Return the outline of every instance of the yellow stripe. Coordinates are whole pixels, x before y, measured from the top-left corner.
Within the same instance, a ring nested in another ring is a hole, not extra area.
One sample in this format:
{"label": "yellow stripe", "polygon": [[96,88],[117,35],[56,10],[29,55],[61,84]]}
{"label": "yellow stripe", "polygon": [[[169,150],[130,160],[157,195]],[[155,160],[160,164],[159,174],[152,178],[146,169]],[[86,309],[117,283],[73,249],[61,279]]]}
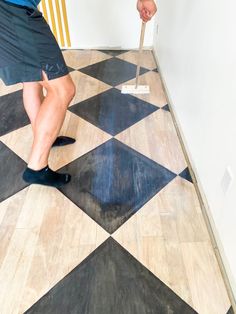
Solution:
{"label": "yellow stripe", "polygon": [[58,0],[55,1],[56,5],[57,16],[58,22],[59,31],[61,42],[61,44],[64,48],[65,44],[64,36],[63,32],[62,23],[60,9]]}
{"label": "yellow stripe", "polygon": [[67,43],[68,47],[71,47],[71,43],[69,31],[68,21],[67,16],[67,12],[66,7],[65,0],[61,0],[62,5],[63,17],[65,27],[66,35]]}
{"label": "yellow stripe", "polygon": [[[52,26],[52,30],[54,34],[54,35],[58,42],[58,40],[57,31],[56,26],[54,13],[53,6],[51,1],[48,1],[50,13]],[[59,0],[55,0],[57,1]]]}
{"label": "yellow stripe", "polygon": [[41,2],[44,16],[47,22],[49,22],[49,20],[47,12],[45,0],[42,0]]}
{"label": "yellow stripe", "polygon": [[[53,0],[42,0],[39,6],[39,8],[43,13],[45,19],[50,26],[54,35],[56,39],[59,43],[61,47],[71,47],[71,41],[70,37],[68,21],[67,14],[66,4],[65,0],[55,0],[55,6],[53,6]],[[56,13],[54,9],[54,7],[56,9]]]}

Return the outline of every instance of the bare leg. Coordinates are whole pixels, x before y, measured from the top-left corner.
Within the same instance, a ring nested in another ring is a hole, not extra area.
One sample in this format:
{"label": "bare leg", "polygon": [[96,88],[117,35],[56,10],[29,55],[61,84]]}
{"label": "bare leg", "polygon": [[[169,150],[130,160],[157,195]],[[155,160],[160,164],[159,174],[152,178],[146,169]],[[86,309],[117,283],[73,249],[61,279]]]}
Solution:
{"label": "bare leg", "polygon": [[28,82],[23,84],[23,100],[25,109],[30,120],[33,131],[34,133],[35,131],[35,126],[36,118],[39,112],[41,104],[43,103],[44,99],[43,90],[43,86],[38,82]]}
{"label": "bare leg", "polygon": [[64,120],[67,108],[75,93],[75,88],[70,76],[68,75],[49,81],[44,73],[44,81],[38,83],[47,90],[47,94],[41,105],[40,104],[38,109],[38,104],[36,101],[32,110],[28,109],[30,105],[27,101],[26,106],[32,121],[32,126],[34,130],[34,140],[28,166],[30,169],[39,170],[48,165],[48,160],[50,149],[60,130]]}
{"label": "bare leg", "polygon": [[[44,100],[43,89],[42,85],[38,82],[27,82],[23,84],[23,98],[24,106],[30,120],[33,131],[33,134],[35,131],[35,124],[36,118],[39,112],[40,107]],[[53,147],[64,146],[75,143],[75,139],[67,136],[59,136],[55,141],[52,146]]]}

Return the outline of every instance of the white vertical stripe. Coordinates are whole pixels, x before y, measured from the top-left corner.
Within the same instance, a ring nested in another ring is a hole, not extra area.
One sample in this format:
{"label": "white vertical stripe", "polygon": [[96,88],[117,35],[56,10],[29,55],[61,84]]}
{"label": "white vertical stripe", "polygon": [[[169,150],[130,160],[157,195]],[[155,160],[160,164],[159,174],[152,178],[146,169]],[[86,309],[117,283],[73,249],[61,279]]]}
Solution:
{"label": "white vertical stripe", "polygon": [[60,33],[60,31],[58,23],[58,18],[57,13],[58,15],[57,11],[55,1],[59,1],[57,0],[52,0],[52,4],[54,13],[55,22],[57,34],[57,36],[60,46],[62,43]]}
{"label": "white vertical stripe", "polygon": [[46,8],[48,15],[48,23],[52,29],[52,22],[50,12],[49,3],[48,5],[48,1],[49,0],[45,1]]}
{"label": "white vertical stripe", "polygon": [[60,12],[62,19],[62,26],[64,39],[65,43],[65,47],[68,47],[69,43],[67,41],[66,30],[63,16],[63,12],[61,0],[57,0],[59,1]]}

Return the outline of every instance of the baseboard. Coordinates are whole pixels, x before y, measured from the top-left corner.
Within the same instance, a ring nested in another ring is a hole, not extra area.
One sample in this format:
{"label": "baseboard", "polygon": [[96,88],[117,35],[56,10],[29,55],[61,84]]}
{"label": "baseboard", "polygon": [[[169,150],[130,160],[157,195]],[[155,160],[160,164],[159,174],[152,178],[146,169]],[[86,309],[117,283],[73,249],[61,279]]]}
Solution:
{"label": "baseboard", "polygon": [[[110,46],[112,47],[106,46],[91,47],[89,46],[75,46],[73,47],[63,47],[60,49],[67,50],[135,50],[133,51],[138,50],[138,48],[130,47],[124,47]],[[142,49],[144,50],[148,50],[152,51],[153,49],[153,47],[151,46],[146,46]]]}
{"label": "baseboard", "polygon": [[223,246],[216,228],[214,220],[202,185],[192,158],[181,127],[176,114],[173,103],[171,99],[169,91],[162,73],[161,67],[159,63],[157,54],[154,48],[153,51],[154,56],[159,72],[161,79],[168,101],[171,113],[182,148],[186,158],[197,194],[200,202],[202,211],[204,218],[211,240],[212,244],[222,275],[228,294],[230,300],[234,311],[236,314],[236,283],[230,269],[224,250]]}

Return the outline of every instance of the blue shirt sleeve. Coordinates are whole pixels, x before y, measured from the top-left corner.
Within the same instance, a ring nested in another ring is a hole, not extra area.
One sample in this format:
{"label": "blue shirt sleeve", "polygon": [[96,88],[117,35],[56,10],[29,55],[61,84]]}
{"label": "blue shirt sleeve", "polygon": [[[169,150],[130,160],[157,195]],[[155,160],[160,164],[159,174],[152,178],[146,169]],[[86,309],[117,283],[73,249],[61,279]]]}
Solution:
{"label": "blue shirt sleeve", "polygon": [[15,4],[29,7],[36,8],[37,8],[37,7],[41,0],[5,0],[5,2],[9,2]]}

